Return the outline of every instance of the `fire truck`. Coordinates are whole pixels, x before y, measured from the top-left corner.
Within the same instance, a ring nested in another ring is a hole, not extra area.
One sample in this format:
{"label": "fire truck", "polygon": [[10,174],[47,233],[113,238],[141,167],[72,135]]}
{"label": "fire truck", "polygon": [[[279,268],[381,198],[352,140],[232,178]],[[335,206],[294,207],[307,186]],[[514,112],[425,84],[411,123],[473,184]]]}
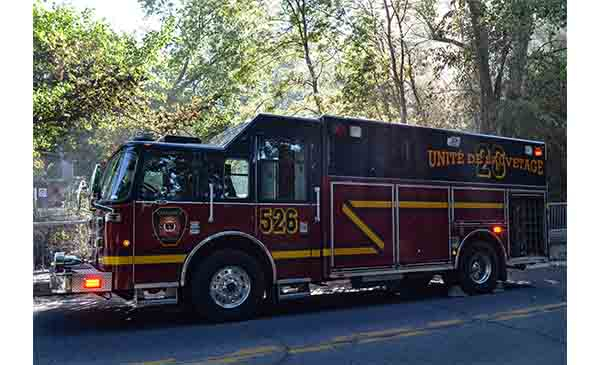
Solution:
{"label": "fire truck", "polygon": [[327,115],[312,119],[261,113],[249,121],[230,128],[205,143],[194,137],[164,136],[157,140],[140,137],[123,144],[102,166],[97,165],[91,181],[93,217],[90,223],[93,258],[83,263],[59,252],[55,255],[50,286],[55,293],[94,293],[105,296],[116,295],[137,306],[182,303],[194,313],[216,320],[246,319],[269,304],[310,295],[310,286],[344,279],[357,287],[381,285],[391,289],[426,286],[434,275],[441,275],[447,285],[459,285],[468,295],[488,293],[507,278],[507,269],[548,261],[546,204],[546,151],[544,142],[517,139]]}

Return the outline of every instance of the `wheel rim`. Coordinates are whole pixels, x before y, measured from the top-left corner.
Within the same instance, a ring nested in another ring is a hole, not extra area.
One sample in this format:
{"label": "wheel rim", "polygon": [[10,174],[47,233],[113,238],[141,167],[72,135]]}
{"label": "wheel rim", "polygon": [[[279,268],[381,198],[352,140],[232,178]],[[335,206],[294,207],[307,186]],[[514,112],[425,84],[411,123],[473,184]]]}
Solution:
{"label": "wheel rim", "polygon": [[486,282],[490,278],[492,270],[492,265],[491,260],[489,256],[478,252],[472,256],[469,266],[469,271],[470,277],[472,281],[478,284],[482,284]]}
{"label": "wheel rim", "polygon": [[218,270],[213,276],[211,280],[209,289],[211,297],[216,304],[223,308],[229,309],[236,308],[246,301],[249,296],[251,289],[251,281],[249,276],[243,268],[238,266],[227,266]]}

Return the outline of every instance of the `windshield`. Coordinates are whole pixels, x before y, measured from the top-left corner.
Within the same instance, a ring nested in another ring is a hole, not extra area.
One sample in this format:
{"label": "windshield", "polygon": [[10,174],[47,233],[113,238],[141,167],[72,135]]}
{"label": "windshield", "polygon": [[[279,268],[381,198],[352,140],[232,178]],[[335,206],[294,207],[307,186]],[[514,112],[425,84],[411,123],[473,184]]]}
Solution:
{"label": "windshield", "polygon": [[134,151],[126,150],[127,151],[122,151],[114,155],[107,164],[101,180],[100,189],[100,201],[120,201],[127,198],[131,189],[137,160],[137,156]]}

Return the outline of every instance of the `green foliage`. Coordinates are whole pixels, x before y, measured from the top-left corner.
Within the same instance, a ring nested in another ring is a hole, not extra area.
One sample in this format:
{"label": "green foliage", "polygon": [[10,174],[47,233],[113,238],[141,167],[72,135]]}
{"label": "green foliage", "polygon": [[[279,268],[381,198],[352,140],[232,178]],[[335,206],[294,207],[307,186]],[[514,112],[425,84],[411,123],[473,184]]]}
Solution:
{"label": "green foliage", "polygon": [[[34,51],[33,90],[34,160],[40,152],[61,150],[68,153],[88,155],[103,154],[104,148],[98,150],[91,140],[105,131],[119,129],[120,119],[132,108],[147,98],[144,92],[144,83],[151,78],[151,68],[158,61],[159,53],[169,38],[169,23],[162,32],[149,32],[140,45],[131,36],[114,33],[106,23],[94,19],[91,11],[78,12],[68,7],[55,7],[48,9],[36,1],[33,7],[33,47]],[[42,165],[38,159],[34,164],[40,172]]]}
{"label": "green foliage", "polygon": [[[45,169],[39,158],[42,151],[63,151],[84,155],[90,162],[110,154],[122,141],[143,130],[157,134],[176,133],[191,134],[206,139],[235,122],[244,120],[261,111],[289,114],[315,115],[323,113],[365,117],[389,121],[401,121],[400,92],[404,89],[409,123],[455,129],[477,129],[483,116],[481,79],[478,74],[483,52],[474,42],[471,4],[481,4],[481,28],[487,36],[485,51],[494,98],[492,131],[509,136],[547,140],[551,156],[551,190],[558,198],[566,188],[566,77],[566,0],[286,0],[274,1],[258,0],[231,1],[205,0],[138,0],[147,14],[161,18],[162,30],[148,33],[141,42],[126,34],[118,34],[88,11],[81,13],[63,5],[48,9],[36,2],[33,8],[34,169],[41,173]],[[403,73],[401,81],[393,72],[391,48],[396,52],[397,73]],[[385,4],[391,9],[392,23],[386,17]]]}

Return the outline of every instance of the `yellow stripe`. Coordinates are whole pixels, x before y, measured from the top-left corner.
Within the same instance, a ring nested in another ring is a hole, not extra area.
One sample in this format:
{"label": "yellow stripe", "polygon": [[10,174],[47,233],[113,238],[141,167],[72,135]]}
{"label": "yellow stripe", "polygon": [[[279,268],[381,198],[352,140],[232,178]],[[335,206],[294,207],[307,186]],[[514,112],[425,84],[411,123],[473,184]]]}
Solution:
{"label": "yellow stripe", "polygon": [[[379,254],[374,248],[370,247],[358,247],[356,248],[334,248],[334,252],[335,256],[341,256],[360,255],[375,254]],[[331,256],[331,249],[323,249],[323,256]],[[317,253],[318,255],[318,250]]]}
{"label": "yellow stripe", "polygon": [[[182,263],[185,261],[186,255],[153,255],[151,256],[135,256],[135,264],[155,264]],[[273,251],[272,255],[274,259],[295,259],[302,258],[321,257],[321,250],[306,250]],[[340,256],[374,254],[378,254],[376,250],[370,247],[358,247],[356,248],[335,248],[335,255]],[[104,265],[132,265],[134,261],[134,256],[102,256],[99,261]],[[331,256],[331,250],[329,249],[323,249],[323,256]]]}
{"label": "yellow stripe", "polygon": [[346,204],[343,204],[342,210],[359,229],[374,243],[381,249],[383,250],[385,245],[383,241],[366,225],[363,221],[350,210]]}
{"label": "yellow stripe", "polygon": [[105,265],[130,265],[134,263],[137,264],[154,264],[177,263],[183,263],[187,255],[181,255],[162,255],[140,256],[104,256],[100,258],[100,262]]}
{"label": "yellow stripe", "polygon": [[[399,201],[398,204],[399,208],[414,208],[425,209],[448,208],[448,202],[428,201]],[[455,202],[454,207],[458,209],[503,209],[504,207],[503,203],[483,202]],[[389,201],[360,201],[352,200],[350,203],[352,207],[359,208],[368,208],[383,209],[392,207],[392,203]]]}
{"label": "yellow stripe", "polygon": [[277,260],[282,259],[288,259],[307,258],[311,257],[311,250],[291,250],[287,251],[273,251],[272,254],[273,259]]}
{"label": "yellow stripe", "polygon": [[[449,203],[445,202],[424,201],[399,201],[397,205],[401,208],[447,208]],[[392,208],[392,202],[388,201],[350,201],[351,207],[360,208]]]}
{"label": "yellow stripe", "polygon": [[423,201],[422,201],[400,201],[398,202],[399,208],[424,208],[426,209],[431,208],[429,209],[436,208],[448,208],[448,203],[446,202]]}
{"label": "yellow stripe", "polygon": [[[275,260],[288,259],[312,258],[316,258],[321,257],[321,251],[317,249],[313,250],[299,250],[277,251],[273,251],[272,255]],[[359,247],[355,248],[335,248],[334,252],[336,256],[365,255],[368,254],[377,254],[377,252],[374,248],[368,247]],[[331,249],[323,249],[323,257],[331,256]]]}
{"label": "yellow stripe", "polygon": [[503,209],[504,207],[503,203],[495,203],[473,202],[457,202],[459,203],[454,203],[454,207],[460,209]]}
{"label": "yellow stripe", "polygon": [[351,200],[353,201],[350,201],[351,206],[357,208],[391,208],[393,204],[389,201],[357,201]]}

